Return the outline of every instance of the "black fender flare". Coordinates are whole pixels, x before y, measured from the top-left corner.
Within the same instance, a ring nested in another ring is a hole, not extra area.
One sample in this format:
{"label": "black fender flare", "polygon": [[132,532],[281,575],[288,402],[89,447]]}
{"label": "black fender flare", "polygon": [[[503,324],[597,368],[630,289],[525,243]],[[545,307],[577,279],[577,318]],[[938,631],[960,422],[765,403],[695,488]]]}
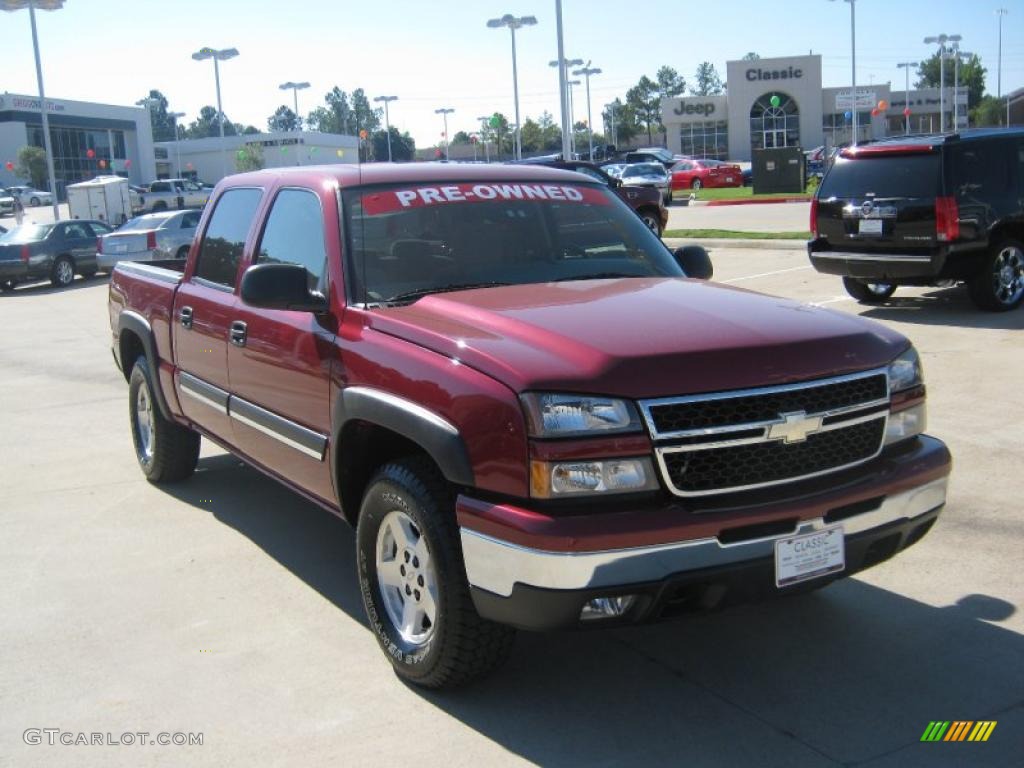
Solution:
{"label": "black fender flare", "polygon": [[162,416],[169,421],[174,420],[164,394],[159,377],[159,358],[154,334],[148,321],[142,316],[130,310],[122,310],[118,317],[118,348],[117,352],[121,367],[126,377],[130,377],[131,369],[126,367],[131,365],[133,361],[126,361],[120,358],[120,339],[122,334],[127,331],[132,333],[140,340],[146,360],[153,377],[152,384],[156,401]]}
{"label": "black fender flare", "polygon": [[340,439],[344,426],[351,421],[362,421],[385,428],[419,445],[436,463],[447,480],[457,485],[473,487],[474,475],[465,444],[457,428],[444,418],[418,403],[378,389],[358,386],[352,386],[341,390],[337,396],[332,421],[332,431],[336,450],[345,451]]}

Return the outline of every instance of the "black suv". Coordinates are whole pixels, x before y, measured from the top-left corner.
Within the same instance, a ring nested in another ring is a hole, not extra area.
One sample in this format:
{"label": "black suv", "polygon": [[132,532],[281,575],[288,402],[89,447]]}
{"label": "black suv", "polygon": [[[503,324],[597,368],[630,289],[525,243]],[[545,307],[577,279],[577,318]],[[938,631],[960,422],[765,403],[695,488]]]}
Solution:
{"label": "black suv", "polygon": [[1000,312],[1018,307],[1024,298],[1024,129],[977,129],[954,134],[894,138],[842,150],[821,183],[811,208],[811,240],[807,246],[811,263],[818,272],[841,275],[847,292],[862,303],[877,303],[888,299],[899,285],[941,285],[962,281],[968,284],[973,302],[982,309]]}

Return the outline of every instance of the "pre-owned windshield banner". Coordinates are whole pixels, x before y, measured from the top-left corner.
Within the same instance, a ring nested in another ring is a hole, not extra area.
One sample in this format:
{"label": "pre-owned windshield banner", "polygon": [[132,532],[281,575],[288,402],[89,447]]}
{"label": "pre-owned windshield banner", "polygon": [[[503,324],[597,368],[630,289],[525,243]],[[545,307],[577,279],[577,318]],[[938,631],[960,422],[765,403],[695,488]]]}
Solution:
{"label": "pre-owned windshield banner", "polygon": [[366,215],[377,215],[415,208],[439,205],[496,201],[546,201],[562,203],[576,203],[592,205],[609,205],[609,198],[602,190],[590,187],[554,184],[518,183],[478,183],[429,186],[414,186],[384,190],[365,194],[363,198],[363,208]]}

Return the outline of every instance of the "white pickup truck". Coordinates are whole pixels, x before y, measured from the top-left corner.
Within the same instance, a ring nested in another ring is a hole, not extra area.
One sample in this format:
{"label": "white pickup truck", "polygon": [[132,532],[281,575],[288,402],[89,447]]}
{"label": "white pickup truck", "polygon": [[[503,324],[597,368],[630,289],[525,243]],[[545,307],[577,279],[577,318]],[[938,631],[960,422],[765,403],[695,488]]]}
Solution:
{"label": "white pickup truck", "polygon": [[200,208],[204,206],[212,193],[212,189],[204,187],[192,180],[176,178],[153,181],[148,186],[148,190],[141,195],[142,212],[153,212],[171,209]]}

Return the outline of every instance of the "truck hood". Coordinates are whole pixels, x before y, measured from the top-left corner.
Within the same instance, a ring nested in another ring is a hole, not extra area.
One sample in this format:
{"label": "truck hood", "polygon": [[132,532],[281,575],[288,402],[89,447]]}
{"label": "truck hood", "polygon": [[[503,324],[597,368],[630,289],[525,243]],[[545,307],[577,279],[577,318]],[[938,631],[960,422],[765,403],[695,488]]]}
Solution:
{"label": "truck hood", "polygon": [[854,372],[886,365],[910,344],[903,336],[879,324],[858,317],[730,287],[682,278],[633,278],[509,286],[431,295],[405,307],[378,308],[368,313],[369,327],[435,351],[483,372],[518,392],[537,390],[608,394],[638,399],[770,385]]}

